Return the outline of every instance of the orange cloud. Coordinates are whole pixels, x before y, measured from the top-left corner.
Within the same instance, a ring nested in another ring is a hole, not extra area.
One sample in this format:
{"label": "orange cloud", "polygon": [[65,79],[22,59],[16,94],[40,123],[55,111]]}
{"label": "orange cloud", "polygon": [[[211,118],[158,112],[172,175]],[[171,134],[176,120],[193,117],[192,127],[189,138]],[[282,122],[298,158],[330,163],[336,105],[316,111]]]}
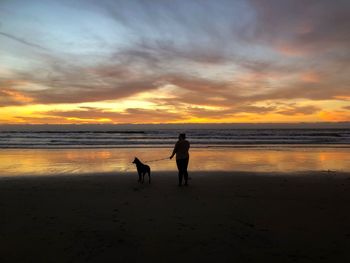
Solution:
{"label": "orange cloud", "polygon": [[334,96],[335,99],[339,100],[343,100],[347,101],[350,100],[350,96]]}
{"label": "orange cloud", "polygon": [[284,55],[289,56],[302,56],[306,53],[305,50],[300,49],[302,48],[292,46],[287,44],[280,44],[276,46],[277,51],[278,51]]}
{"label": "orange cloud", "polygon": [[309,106],[301,106],[291,105],[287,107],[285,107],[277,112],[278,114],[295,116],[298,115],[310,115],[315,113],[321,109],[319,108],[311,105]]}
{"label": "orange cloud", "polygon": [[308,72],[302,73],[300,77],[302,81],[309,83],[319,83],[321,79],[320,75],[314,72],[310,71]]}
{"label": "orange cloud", "polygon": [[296,27],[296,32],[301,35],[305,35],[311,33],[313,31],[314,27],[310,22],[304,21],[302,24]]}
{"label": "orange cloud", "polygon": [[319,114],[320,118],[324,121],[333,122],[346,122],[350,121],[350,112],[348,111],[338,111],[330,112],[324,111]]}
{"label": "orange cloud", "polygon": [[33,101],[33,99],[25,95],[18,91],[12,90],[2,90],[2,93],[9,96],[13,100],[17,102],[24,103],[29,103]]}
{"label": "orange cloud", "polygon": [[0,107],[3,107],[13,105],[20,105],[32,103],[34,99],[27,95],[26,95],[22,92],[15,89],[16,86],[25,85],[29,82],[27,82],[22,80],[14,79],[0,79]]}

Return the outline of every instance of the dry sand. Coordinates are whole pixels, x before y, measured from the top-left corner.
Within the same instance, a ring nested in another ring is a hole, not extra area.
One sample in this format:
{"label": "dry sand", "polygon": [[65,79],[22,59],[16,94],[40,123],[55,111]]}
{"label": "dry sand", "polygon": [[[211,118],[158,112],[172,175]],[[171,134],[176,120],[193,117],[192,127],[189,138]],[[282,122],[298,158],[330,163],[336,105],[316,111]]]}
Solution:
{"label": "dry sand", "polygon": [[0,178],[0,262],[205,262],[350,262],[350,175],[329,173],[283,174],[243,173],[239,172],[225,173],[191,173],[190,187],[177,187],[177,180],[175,172],[159,172],[154,175],[152,184],[138,185],[135,173],[119,175],[105,174],[46,177]]}

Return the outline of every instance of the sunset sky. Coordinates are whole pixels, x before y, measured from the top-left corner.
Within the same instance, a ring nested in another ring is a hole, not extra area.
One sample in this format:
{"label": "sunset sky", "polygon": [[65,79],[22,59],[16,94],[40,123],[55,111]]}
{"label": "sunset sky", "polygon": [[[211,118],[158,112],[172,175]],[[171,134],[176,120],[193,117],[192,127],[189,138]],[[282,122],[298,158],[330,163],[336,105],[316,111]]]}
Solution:
{"label": "sunset sky", "polygon": [[153,123],[234,122],[307,122],[350,121],[350,0],[137,0],[0,0],[0,124],[19,123]]}

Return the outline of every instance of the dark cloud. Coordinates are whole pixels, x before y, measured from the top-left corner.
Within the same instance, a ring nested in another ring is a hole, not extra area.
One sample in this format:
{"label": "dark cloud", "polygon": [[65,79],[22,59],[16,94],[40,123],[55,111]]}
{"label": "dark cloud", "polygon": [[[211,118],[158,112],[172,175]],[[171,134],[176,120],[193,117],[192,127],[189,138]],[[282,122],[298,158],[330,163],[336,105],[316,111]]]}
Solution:
{"label": "dark cloud", "polygon": [[186,108],[186,114],[192,117],[201,118],[226,119],[225,118],[239,117],[244,116],[241,114],[252,113],[256,113],[264,115],[265,114],[270,113],[275,111],[276,107],[274,106],[265,106],[267,107],[260,106],[260,107],[252,105],[246,104],[248,105],[242,105],[240,106],[227,108],[222,110],[222,109],[209,109],[198,107],[190,107]]}
{"label": "dark cloud", "polygon": [[244,106],[229,108],[223,110],[219,109],[208,109],[195,106],[185,107],[176,113],[167,110],[153,109],[129,108],[121,112],[113,112],[91,107],[81,107],[81,110],[61,111],[54,111],[42,112],[42,114],[51,118],[57,118],[62,117],[66,119],[66,120],[73,119],[84,122],[92,121],[96,121],[103,119],[118,123],[133,122],[164,122],[165,118],[168,122],[179,121],[185,121],[194,118],[213,118],[219,120],[223,120],[226,118],[244,116],[241,114],[250,113],[257,113],[264,114],[274,112],[276,108],[275,106],[264,107],[260,107],[249,105],[244,105]]}
{"label": "dark cloud", "polygon": [[239,106],[234,108],[234,111],[237,113],[242,113],[240,112],[249,113],[253,113],[264,114],[273,112],[276,110],[276,106],[259,106],[249,105],[249,104],[247,105]]}
{"label": "dark cloud", "polygon": [[230,109],[226,110],[209,110],[204,108],[198,107],[187,107],[186,110],[184,110],[188,116],[194,118],[213,118],[219,120],[234,116]]}
{"label": "dark cloud", "polygon": [[[40,117],[31,117],[25,116],[27,117],[21,116],[15,116],[16,122],[22,123],[33,124],[55,124],[59,123],[60,125],[64,124],[68,124],[72,123],[72,121],[61,117],[54,117],[50,116]],[[7,123],[5,120],[4,123]],[[1,119],[0,122],[1,124]]]}
{"label": "dark cloud", "polygon": [[278,111],[276,113],[284,115],[290,115],[288,116],[299,115],[308,115],[313,114],[320,111],[321,109],[321,108],[314,106],[290,106],[286,108]]}
{"label": "dark cloud", "polygon": [[[251,26],[251,30],[255,32],[250,37],[278,46],[292,49],[296,52],[318,52],[326,49],[343,48],[348,48],[348,44],[350,40],[350,33],[348,29],[350,26],[350,2],[346,0],[339,0],[335,1],[327,0],[311,0],[306,2],[302,0],[283,1],[275,0],[249,0],[253,7],[256,13],[256,23]],[[249,37],[247,33],[245,37]]]}
{"label": "dark cloud", "polygon": [[50,50],[45,47],[36,43],[31,42],[16,36],[15,35],[4,32],[0,32],[0,36],[2,36],[10,39],[27,46],[38,49],[45,51],[49,51]]}
{"label": "dark cloud", "polygon": [[255,95],[249,97],[252,101],[275,100],[301,99],[318,100],[342,100],[342,97],[350,97],[350,91],[348,87],[344,85],[334,87],[332,83],[317,83],[319,84],[311,83],[306,84],[298,82],[300,83],[295,83],[295,86],[291,85],[286,87],[282,87],[263,94]]}
{"label": "dark cloud", "polygon": [[103,86],[93,85],[88,85],[79,86],[79,84],[71,85],[67,87],[60,89],[58,88],[53,90],[49,89],[45,90],[28,92],[34,98],[36,103],[52,104],[55,103],[68,103],[91,102],[109,100],[115,100],[131,96],[141,92],[149,91],[157,87],[154,81],[150,80],[142,80],[138,81],[137,80],[124,83],[117,83],[114,85],[107,85]]}
{"label": "dark cloud", "polygon": [[13,106],[24,105],[30,103],[32,100],[32,98],[25,96],[26,95],[19,91],[18,92],[15,88],[16,84],[16,81],[10,80],[2,80],[0,77],[0,107]]}
{"label": "dark cloud", "polygon": [[181,114],[169,112],[164,110],[160,110],[154,109],[154,110],[135,108],[129,108],[122,112],[115,112],[107,111],[95,108],[84,108],[83,110],[61,111],[54,111],[42,112],[42,114],[51,118],[57,118],[62,117],[68,120],[73,118],[78,121],[82,122],[97,121],[101,119],[105,119],[117,123],[145,123],[164,122],[165,118],[168,122],[177,121],[185,118]]}
{"label": "dark cloud", "polygon": [[174,41],[164,40],[147,40],[143,39],[142,41],[135,43],[133,47],[125,50],[122,53],[123,56],[127,56],[131,58],[138,58],[147,61],[151,62],[152,65],[165,64],[164,62],[179,61],[187,61],[204,64],[222,64],[231,61],[233,55],[226,54],[221,50],[216,47],[204,47],[200,45],[189,44],[187,45],[176,44]]}
{"label": "dark cloud", "polygon": [[[322,82],[316,83],[293,82],[286,86],[269,88],[269,84],[263,76],[255,79],[231,81],[210,79],[184,73],[171,74],[159,72],[144,73],[133,68],[134,65],[106,64],[93,68],[87,68],[66,64],[68,65],[52,66],[49,74],[40,76],[31,74],[18,74],[19,80],[23,82],[32,83],[50,87],[46,89],[21,91],[22,95],[33,99],[19,102],[13,99],[7,99],[11,96],[4,92],[6,87],[5,82],[0,84],[1,95],[6,105],[25,103],[73,103],[120,99],[132,96],[141,92],[156,90],[163,85],[172,84],[182,89],[174,90],[171,98],[159,98],[155,97],[149,100],[159,104],[177,106],[185,104],[208,106],[236,106],[240,104],[251,103],[268,100],[302,99],[321,100],[346,98],[350,96],[350,91],[344,80],[333,87],[337,80],[323,78]],[[261,91],[256,94],[242,94],[242,91],[250,89]],[[14,83],[12,89],[17,88]]]}
{"label": "dark cloud", "polygon": [[[158,87],[157,85],[158,79],[156,75],[150,75],[143,72],[142,69],[135,69],[133,64],[129,64],[111,63],[112,60],[105,63],[91,66],[77,63],[74,60],[55,57],[46,54],[40,56],[41,60],[46,62],[46,67],[44,70],[40,69],[34,69],[30,72],[17,72],[15,76],[16,82],[36,84],[48,88],[20,91],[25,95],[34,99],[30,103],[41,103],[45,104],[91,102],[105,100],[113,100],[128,97],[141,92],[149,91]],[[0,81],[0,89],[5,88],[4,82],[13,80],[4,78],[2,84]],[[12,84],[12,88],[16,89],[16,84]]]}
{"label": "dark cloud", "polygon": [[15,99],[15,98],[12,94],[11,96],[11,92],[15,92],[14,91],[6,90],[0,90],[0,107],[12,106],[17,105],[23,105],[23,102],[21,102]]}

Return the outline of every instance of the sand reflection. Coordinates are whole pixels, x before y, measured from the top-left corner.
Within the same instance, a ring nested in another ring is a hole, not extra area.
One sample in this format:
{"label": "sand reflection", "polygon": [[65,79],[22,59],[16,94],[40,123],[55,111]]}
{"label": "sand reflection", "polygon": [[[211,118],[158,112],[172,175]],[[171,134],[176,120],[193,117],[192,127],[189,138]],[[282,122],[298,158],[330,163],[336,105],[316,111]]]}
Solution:
{"label": "sand reflection", "polygon": [[[172,149],[148,148],[145,149],[38,149],[26,150],[20,149],[0,150],[0,176],[44,175],[51,174],[73,174],[103,172],[113,172],[117,173],[135,170],[131,163],[135,155],[145,162],[146,161],[164,158],[170,155]],[[350,171],[349,148],[295,148],[281,150],[271,149],[260,149],[211,148],[209,149],[191,149],[190,165],[189,170],[194,171],[265,171],[285,172],[298,171],[323,170]],[[154,171],[174,171],[176,174],[176,165],[174,160],[165,160],[149,163]]]}

